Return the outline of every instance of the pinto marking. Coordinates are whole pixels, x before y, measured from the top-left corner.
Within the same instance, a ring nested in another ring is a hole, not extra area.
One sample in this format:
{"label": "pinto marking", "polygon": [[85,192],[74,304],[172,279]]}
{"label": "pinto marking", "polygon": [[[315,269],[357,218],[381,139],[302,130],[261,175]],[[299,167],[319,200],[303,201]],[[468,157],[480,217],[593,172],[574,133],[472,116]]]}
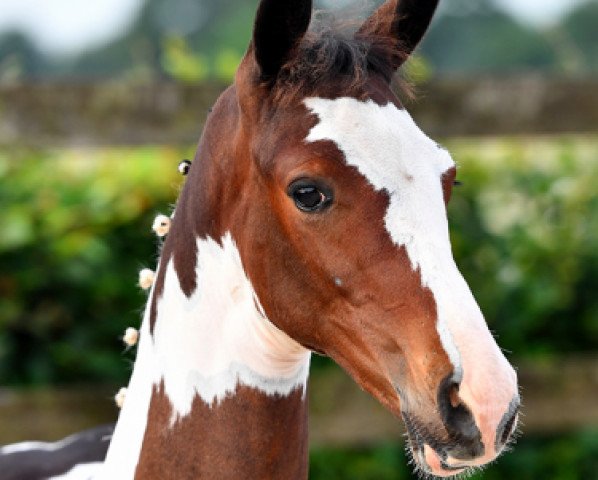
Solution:
{"label": "pinto marking", "polygon": [[148,411],[153,388],[163,383],[166,395],[172,405],[171,426],[191,413],[193,400],[197,397],[214,409],[224,399],[234,395],[239,385],[251,387],[268,395],[287,396],[297,388],[306,389],[311,353],[276,327],[267,319],[243,268],[238,250],[230,234],[226,234],[219,243],[212,239],[198,239],[197,289],[190,299],[182,292],[172,259],[168,262],[163,295],[158,301],[158,314],[153,336],[149,332],[149,306],[142,325],[136,365],[101,478],[133,478],[138,461],[147,422]]}
{"label": "pinto marking", "polygon": [[156,357],[157,375],[154,380],[155,386],[164,381],[165,391],[172,403],[177,416],[184,417],[190,412],[194,396],[199,395],[208,406],[219,402],[228,395],[233,395],[238,384],[255,388],[269,395],[287,395],[298,386],[305,390],[310,362],[310,352],[273,325],[266,317],[251,284],[244,271],[238,249],[230,234],[226,234],[219,243],[210,238],[197,240],[198,257],[196,271],[197,289],[189,299],[182,291],[172,261],[168,263],[163,296],[158,302],[158,313],[154,336],[154,353]]}

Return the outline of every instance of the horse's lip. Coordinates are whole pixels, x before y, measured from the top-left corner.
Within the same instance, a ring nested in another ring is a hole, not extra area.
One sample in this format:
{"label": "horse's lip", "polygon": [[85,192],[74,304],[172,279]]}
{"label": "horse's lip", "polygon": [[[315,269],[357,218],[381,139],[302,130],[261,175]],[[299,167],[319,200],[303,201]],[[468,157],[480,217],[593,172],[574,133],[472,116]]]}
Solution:
{"label": "horse's lip", "polygon": [[[447,464],[442,454],[431,448],[429,444],[423,444],[420,448],[419,446],[417,453],[414,451],[413,457],[417,465],[427,474],[432,475],[436,478],[440,476],[445,477],[462,474],[469,471],[469,467],[465,466],[452,466]],[[446,472],[448,475],[443,475],[431,468],[427,461],[424,446],[428,446],[439,459],[439,465],[442,473]]]}
{"label": "horse's lip", "polygon": [[[451,466],[446,463],[446,456],[432,447],[429,441],[422,437],[412,423],[409,415],[406,417],[410,419],[404,421],[408,435],[409,441],[409,448],[411,448],[413,460],[422,471],[433,476],[435,474],[427,462],[424,447],[427,446],[437,455],[440,461],[440,466],[442,470],[455,475],[468,471],[469,467],[465,466]],[[402,412],[403,418],[405,419],[405,412]]]}
{"label": "horse's lip", "polygon": [[451,466],[446,463],[443,461],[441,461],[441,466],[443,470],[450,471],[457,473],[460,473],[466,470],[469,467],[463,466]]}

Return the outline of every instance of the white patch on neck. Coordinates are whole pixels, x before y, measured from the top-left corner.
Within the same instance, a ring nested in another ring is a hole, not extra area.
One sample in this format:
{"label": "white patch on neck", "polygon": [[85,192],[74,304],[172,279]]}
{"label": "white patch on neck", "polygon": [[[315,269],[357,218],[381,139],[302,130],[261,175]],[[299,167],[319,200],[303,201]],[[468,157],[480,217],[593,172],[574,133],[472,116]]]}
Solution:
{"label": "white patch on neck", "polygon": [[[398,109],[392,102],[381,106],[370,100],[364,102],[345,97],[332,100],[317,98],[307,98],[305,103],[309,110],[318,116],[320,122],[312,128],[306,140],[312,142],[323,140],[333,141],[342,152],[348,165],[356,167],[378,191],[384,190],[389,196],[390,202],[385,218],[385,226],[395,244],[405,247],[413,269],[419,268],[423,285],[432,289],[437,301],[435,288],[436,280],[444,276],[446,267],[454,268],[441,182],[442,173],[455,166],[450,154],[425,135],[414,122],[407,111]],[[437,329],[443,346],[457,372],[460,368],[460,356],[446,324],[439,311]]]}
{"label": "white patch on neck", "polygon": [[189,299],[181,290],[172,260],[168,264],[163,295],[158,304],[158,312],[154,335],[154,344],[157,363],[155,383],[164,380],[165,391],[178,418],[190,413],[193,399],[198,394],[209,406],[234,393],[237,383],[252,387],[271,395],[287,395],[298,386],[305,389],[309,368],[310,352],[272,324],[265,316],[250,282],[243,269],[239,251],[228,233],[221,240],[222,246],[212,239],[198,240],[197,289]]}
{"label": "white patch on neck", "polygon": [[234,395],[237,385],[244,385],[257,389],[269,395],[287,395],[297,388],[306,389],[311,352],[290,338],[267,319],[242,266],[240,255],[231,237],[228,233],[221,240],[221,245],[211,239],[197,240],[198,254],[196,271],[197,289],[189,299],[183,292],[171,258],[167,266],[163,294],[158,300],[156,321],[153,336],[149,332],[149,300],[141,330],[138,355],[128,391],[100,479],[113,479],[133,479],[145,431],[152,389],[163,381],[166,393],[173,407],[172,423],[190,413],[193,401],[198,396],[205,402],[214,407],[227,396]]}

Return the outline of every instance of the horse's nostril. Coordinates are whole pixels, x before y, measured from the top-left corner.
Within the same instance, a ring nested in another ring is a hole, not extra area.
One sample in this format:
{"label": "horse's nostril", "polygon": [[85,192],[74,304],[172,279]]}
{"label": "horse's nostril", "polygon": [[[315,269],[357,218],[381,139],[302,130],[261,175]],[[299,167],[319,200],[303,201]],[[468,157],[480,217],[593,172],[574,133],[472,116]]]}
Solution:
{"label": "horse's nostril", "polygon": [[459,388],[457,384],[453,384],[449,389],[449,397],[450,403],[453,408],[457,408],[461,403],[461,400],[459,396]]}
{"label": "horse's nostril", "polygon": [[508,441],[512,434],[519,410],[520,404],[519,397],[515,397],[511,402],[507,411],[501,420],[498,426],[495,447],[497,452],[501,450]]}
{"label": "horse's nostril", "polygon": [[459,394],[459,386],[451,377],[447,377],[441,384],[438,393],[438,404],[441,417],[450,439],[453,445],[449,453],[452,458],[463,460],[469,460],[480,456],[484,454],[484,446],[481,440],[481,434],[470,411],[467,407],[461,400]]}

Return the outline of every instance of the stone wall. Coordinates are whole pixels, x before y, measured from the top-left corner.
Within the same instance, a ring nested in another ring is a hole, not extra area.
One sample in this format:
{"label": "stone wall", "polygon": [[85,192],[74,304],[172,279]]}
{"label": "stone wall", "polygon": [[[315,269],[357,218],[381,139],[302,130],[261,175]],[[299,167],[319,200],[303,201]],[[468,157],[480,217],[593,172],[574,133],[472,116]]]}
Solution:
{"label": "stone wall", "polygon": [[[185,86],[169,83],[137,86],[120,84],[101,83],[88,85],[34,84],[0,87],[0,144],[8,145],[15,144],[32,146],[129,144],[193,144],[197,141],[209,108],[225,86],[216,84]],[[405,102],[415,119],[428,134],[435,137],[482,135],[502,135],[580,133],[598,133],[598,80],[566,80],[516,77],[504,78],[446,79],[418,86],[416,98]]]}

